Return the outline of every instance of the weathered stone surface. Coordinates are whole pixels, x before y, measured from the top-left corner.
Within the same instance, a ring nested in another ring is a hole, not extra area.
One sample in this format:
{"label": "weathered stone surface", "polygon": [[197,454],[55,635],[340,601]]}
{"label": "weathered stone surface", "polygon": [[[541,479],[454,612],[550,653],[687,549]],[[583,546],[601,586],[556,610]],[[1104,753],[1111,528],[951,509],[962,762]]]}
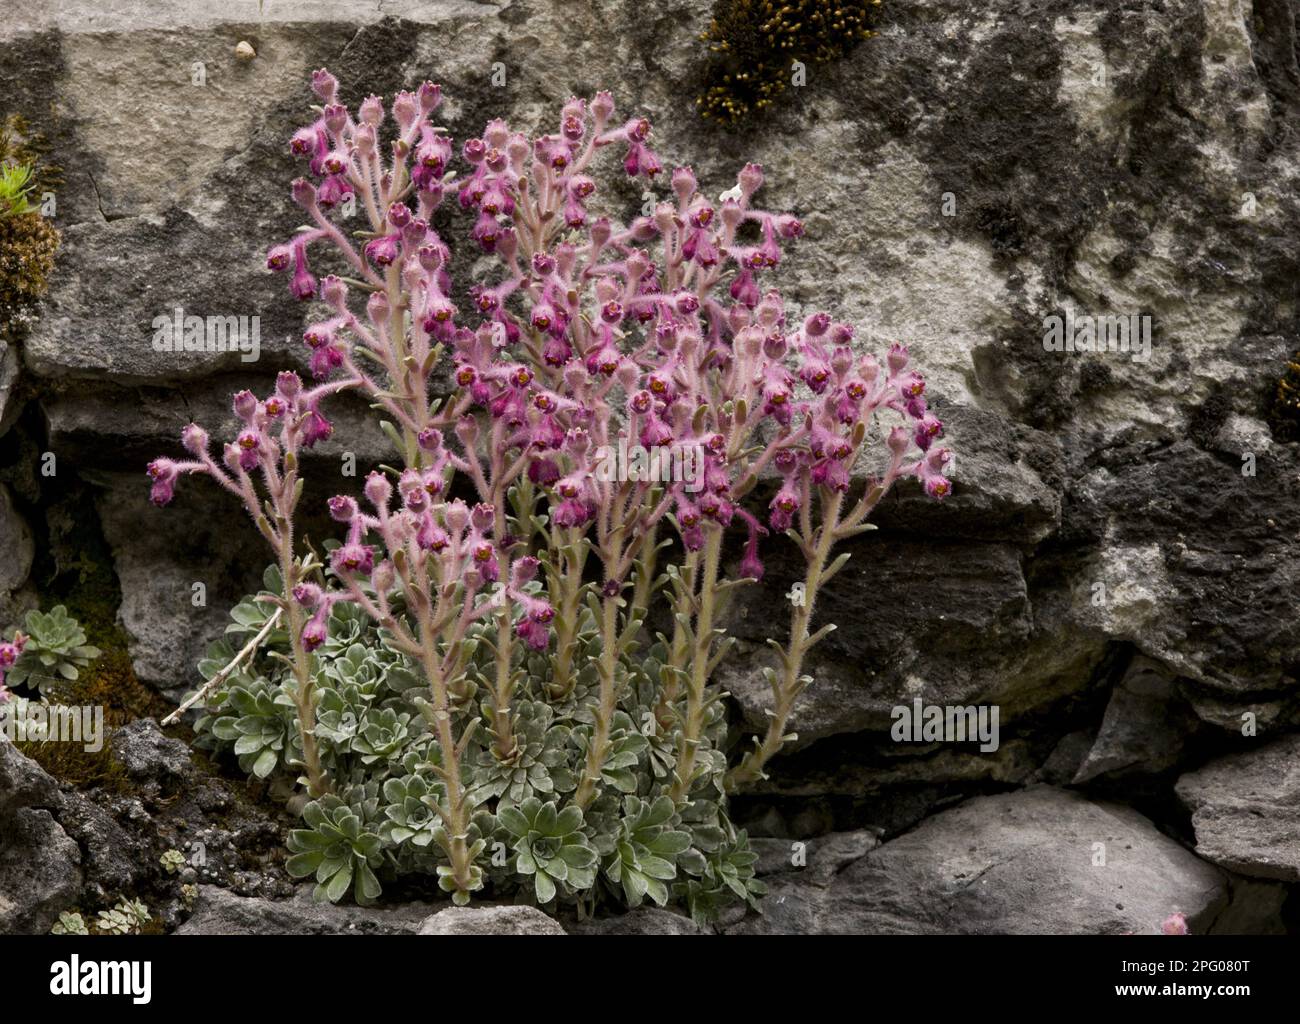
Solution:
{"label": "weathered stone surface", "polygon": [[34,761],[19,751],[15,745],[6,738],[0,737],[0,820],[4,820],[20,809],[27,807],[48,807],[53,805],[57,799],[58,791],[53,779]]}
{"label": "weathered stone surface", "polygon": [[[862,830],[850,833],[836,833],[799,843],[798,848],[783,840],[755,840],[754,845],[761,858],[756,868],[768,886],[768,892],[761,904],[761,914],[747,913],[738,908],[723,924],[725,932],[743,934],[813,934],[821,929],[823,908],[833,897],[833,889],[838,873],[879,846],[879,837],[871,830]],[[801,866],[795,864],[796,855],[800,858]]]}
{"label": "weathered stone surface", "polygon": [[1291,735],[1251,750],[1225,756],[1179,778],[1176,793],[1191,812],[1198,855],[1241,874],[1258,878],[1300,881],[1300,776],[1296,773],[1300,758],[1300,736]]}
{"label": "weathered stone surface", "polygon": [[524,906],[489,906],[485,907],[450,907],[428,917],[419,928],[419,935],[564,935],[567,934],[557,921],[536,908]]}
{"label": "weathered stone surface", "polygon": [[[888,735],[892,708],[920,696],[927,705],[999,704],[1003,726],[1020,713],[1045,704],[1085,684],[1105,653],[1104,637],[1098,632],[1072,629],[1051,613],[1062,597],[1044,588],[1034,608],[1018,548],[1004,544],[920,542],[880,530],[846,546],[853,557],[819,597],[818,622],[834,622],[838,628],[816,648],[804,667],[817,680],[804,694],[790,724],[800,736],[796,747],[839,733],[873,730]],[[763,587],[739,590],[729,624],[734,634],[752,643],[719,668],[720,678],[739,702],[749,729],[763,728],[770,695],[761,667],[775,662],[763,642],[770,636],[784,643],[789,631],[788,604],[773,614],[773,594],[787,594],[802,574],[800,558],[790,545],[774,544]]]}
{"label": "weathered stone surface", "polygon": [[67,836],[48,810],[24,807],[0,822],[0,934],[42,934],[48,931],[60,912],[68,908],[76,899],[82,885],[81,853],[76,843]]}
{"label": "weathered stone surface", "polygon": [[651,906],[643,906],[625,914],[566,924],[567,934],[588,935],[695,935],[709,934],[708,930],[697,924],[688,916]]}
{"label": "weathered stone surface", "polygon": [[32,533],[15,506],[12,494],[5,485],[0,484],[0,550],[5,554],[0,559],[0,595],[5,596],[21,587],[26,580],[30,571],[35,552]]}
{"label": "weathered stone surface", "polygon": [[201,885],[192,916],[175,930],[177,935],[234,935],[415,934],[432,908],[423,904],[404,904],[382,908],[363,908],[348,904],[335,905],[312,901],[311,886],[301,886],[291,899],[275,900],[258,897],[241,897],[215,886]]}
{"label": "weathered stone surface", "polygon": [[[1157,831],[1149,820],[1122,805],[1094,803],[1076,793],[1044,787],[974,799],[927,819],[917,828],[837,867],[775,876],[766,906],[783,908],[741,923],[735,930],[812,933],[1028,933],[1155,934],[1170,912],[1185,912],[1194,931],[1203,930],[1227,903],[1226,879],[1221,873]],[[1104,844],[1105,866],[1095,864],[1098,843]]]}
{"label": "weathered stone surface", "polygon": [[1208,934],[1243,935],[1268,935],[1285,934],[1287,929],[1282,917],[1283,909],[1289,894],[1289,888],[1282,884],[1232,877],[1230,884],[1230,903],[1208,929]]}
{"label": "weathered stone surface", "polygon": [[[209,644],[224,634],[230,608],[245,594],[259,591],[262,568],[271,557],[244,510],[218,494],[197,492],[217,485],[201,479],[182,481],[173,504],[162,510],[148,501],[148,479],[140,474],[105,474],[96,503],[123,593],[118,617],[132,639],[131,654],[137,675],[173,697],[196,684],[196,666]],[[203,583],[204,607],[194,604],[194,584]]]}
{"label": "weathered stone surface", "polygon": [[1178,697],[1174,682],[1157,663],[1140,657],[1130,666],[1112,694],[1098,734],[1072,781],[1081,784],[1102,775],[1155,774],[1169,770],[1177,764],[1187,741],[1194,733],[1198,722],[1190,708]]}
{"label": "weathered stone surface", "polygon": [[110,740],[113,755],[133,778],[172,781],[183,777],[191,772],[190,752],[183,742],[164,736],[158,724],[154,719],[139,719],[115,731]]}
{"label": "weathered stone surface", "polygon": [[[1189,695],[1201,716],[1232,730],[1239,728],[1241,711],[1255,711],[1262,726],[1276,723],[1295,702],[1295,635],[1289,624],[1294,593],[1300,582],[1300,463],[1294,445],[1280,446],[1257,464],[1258,476],[1244,476],[1240,460],[1225,461],[1187,441],[1167,439],[1118,445],[1102,454],[1072,490],[1068,519],[1097,540],[1096,552],[1074,577],[1073,619],[1083,626],[1129,642],[1193,684]],[[1196,695],[1220,701],[1217,713]]]}
{"label": "weathered stone surface", "polygon": [[0,436],[5,433],[20,410],[18,402],[14,400],[20,372],[20,360],[18,347],[0,338]]}

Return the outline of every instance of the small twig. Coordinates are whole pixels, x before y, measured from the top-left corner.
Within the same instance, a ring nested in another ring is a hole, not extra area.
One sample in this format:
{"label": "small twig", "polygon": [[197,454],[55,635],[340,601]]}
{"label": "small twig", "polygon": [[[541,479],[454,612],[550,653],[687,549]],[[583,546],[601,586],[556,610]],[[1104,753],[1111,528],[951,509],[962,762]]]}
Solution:
{"label": "small twig", "polygon": [[235,656],[233,660],[218,672],[194,694],[183,702],[176,710],[165,717],[162,722],[164,726],[174,724],[184,712],[204,699],[224,681],[263,641],[279,622],[283,610],[278,608],[258,634],[251,639]]}

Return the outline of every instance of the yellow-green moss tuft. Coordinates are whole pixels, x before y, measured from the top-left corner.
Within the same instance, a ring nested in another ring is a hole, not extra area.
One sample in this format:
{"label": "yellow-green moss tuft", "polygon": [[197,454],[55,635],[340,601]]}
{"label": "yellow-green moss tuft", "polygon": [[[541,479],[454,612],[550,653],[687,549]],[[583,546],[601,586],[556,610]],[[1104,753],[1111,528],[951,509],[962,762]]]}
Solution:
{"label": "yellow-green moss tuft", "polygon": [[723,122],[733,122],[766,110],[791,82],[795,60],[811,67],[841,58],[860,42],[875,35],[870,26],[881,0],[717,0],[709,29],[702,35],[710,54],[705,70],[705,89],[696,100],[701,116]]}

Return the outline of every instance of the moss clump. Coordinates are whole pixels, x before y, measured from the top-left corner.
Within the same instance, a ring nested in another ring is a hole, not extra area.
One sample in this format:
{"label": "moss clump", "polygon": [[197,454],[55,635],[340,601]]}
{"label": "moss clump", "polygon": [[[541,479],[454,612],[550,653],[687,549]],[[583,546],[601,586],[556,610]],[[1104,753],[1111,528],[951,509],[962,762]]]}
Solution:
{"label": "moss clump", "polygon": [[1300,349],[1292,354],[1275,386],[1271,414],[1274,428],[1284,440],[1293,440],[1300,434]]}
{"label": "moss clump", "polygon": [[47,290],[61,236],[40,214],[32,202],[62,183],[60,170],[44,161],[47,146],[41,137],[32,133],[19,115],[12,115],[0,123],[0,329],[9,329],[24,321],[29,311]]}
{"label": "moss clump", "polygon": [[717,0],[709,28],[702,36],[711,54],[704,72],[705,88],[696,101],[702,117],[722,122],[734,122],[767,109],[789,85],[795,60],[811,68],[843,57],[859,43],[875,34],[870,25],[882,0]]}
{"label": "moss clump", "polygon": [[48,160],[49,144],[43,136],[33,131],[21,115],[13,114],[0,121],[0,163],[31,168],[31,193],[38,198],[47,192],[57,192],[64,182],[62,170]]}
{"label": "moss clump", "polygon": [[0,219],[0,308],[5,327],[26,311],[48,290],[48,278],[54,267],[55,256],[60,243],[60,234],[37,213],[26,213]]}
{"label": "moss clump", "polygon": [[[162,717],[171,709],[162,698],[139,681],[124,646],[115,646],[104,651],[100,658],[63,692],[59,693],[60,703],[75,706],[98,706],[103,708],[105,733],[143,717]],[[98,786],[123,793],[130,788],[123,768],[112,755],[106,736],[102,749],[88,752],[81,743],[24,741],[16,744],[19,750],[34,760],[50,775],[79,788]]]}

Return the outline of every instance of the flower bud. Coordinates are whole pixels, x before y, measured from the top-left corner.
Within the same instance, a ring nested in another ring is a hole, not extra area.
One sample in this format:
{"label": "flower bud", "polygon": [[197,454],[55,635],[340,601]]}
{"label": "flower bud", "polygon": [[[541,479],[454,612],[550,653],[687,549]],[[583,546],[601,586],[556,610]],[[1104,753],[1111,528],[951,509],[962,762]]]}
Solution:
{"label": "flower bud", "polygon": [[392,486],[386,475],[378,470],[368,474],[364,489],[367,498],[377,510],[387,510],[392,493]]}
{"label": "flower bud", "polygon": [[362,123],[377,126],[381,124],[384,118],[384,109],[382,99],[378,96],[372,94],[362,101],[358,110],[359,119]]}
{"label": "flower bud", "polygon": [[183,447],[192,454],[199,456],[204,455],[207,451],[209,443],[209,438],[206,432],[201,427],[194,423],[190,423],[182,431],[181,439]]}
{"label": "flower bud", "polygon": [[671,187],[680,202],[687,202],[697,190],[698,186],[697,180],[690,165],[674,169],[671,178]]}
{"label": "flower bud", "polygon": [[338,86],[337,78],[325,69],[321,68],[312,72],[311,86],[312,90],[322,103],[327,105],[335,103]]}
{"label": "flower bud", "polygon": [[442,102],[441,85],[425,81],[420,86],[417,93],[421,109],[426,114],[432,113]]}
{"label": "flower bud", "polygon": [[258,401],[251,391],[245,389],[238,392],[233,396],[232,405],[235,414],[247,423],[256,413]]}
{"label": "flower bud", "polygon": [[352,497],[344,495],[338,495],[329,499],[327,504],[329,513],[332,519],[339,522],[349,523],[360,513],[356,501]]}
{"label": "flower bud", "polygon": [[310,210],[316,206],[316,190],[310,181],[304,178],[299,178],[294,180],[291,186],[291,193],[293,200],[305,209]]}

